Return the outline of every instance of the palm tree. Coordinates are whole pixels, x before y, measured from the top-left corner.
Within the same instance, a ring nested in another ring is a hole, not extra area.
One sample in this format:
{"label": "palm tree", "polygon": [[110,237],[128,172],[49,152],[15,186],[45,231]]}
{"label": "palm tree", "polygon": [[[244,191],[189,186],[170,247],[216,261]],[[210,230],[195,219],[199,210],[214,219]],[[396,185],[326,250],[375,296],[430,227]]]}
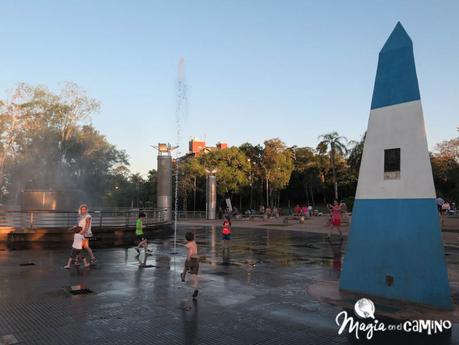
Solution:
{"label": "palm tree", "polygon": [[358,177],[363,153],[365,139],[366,137],[366,132],[365,132],[360,141],[356,141],[352,140],[347,143],[348,151],[348,157],[347,161],[350,171]]}
{"label": "palm tree", "polygon": [[337,153],[343,155],[347,153],[346,143],[348,142],[347,138],[341,136],[336,132],[332,132],[330,133],[321,135],[318,139],[320,141],[317,147],[318,150],[324,152],[328,151],[329,152],[332,169],[333,182],[334,186],[334,196],[338,201],[338,188],[336,174],[336,170],[335,159]]}

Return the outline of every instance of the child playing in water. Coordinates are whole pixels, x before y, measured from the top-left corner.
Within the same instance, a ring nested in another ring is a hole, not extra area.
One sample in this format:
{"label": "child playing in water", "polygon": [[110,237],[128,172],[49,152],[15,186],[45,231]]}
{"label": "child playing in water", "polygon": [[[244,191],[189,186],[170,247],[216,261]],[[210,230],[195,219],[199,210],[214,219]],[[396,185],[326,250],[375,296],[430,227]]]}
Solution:
{"label": "child playing in water", "polygon": [[182,282],[185,282],[186,274],[190,272],[192,279],[192,287],[194,288],[194,292],[192,296],[195,301],[199,293],[198,288],[199,259],[198,254],[197,245],[194,239],[194,233],[190,232],[186,232],[185,237],[188,243],[184,246],[187,248],[187,257],[185,263],[183,272],[181,274],[181,278]]}
{"label": "child playing in water", "polygon": [[329,229],[328,238],[330,238],[332,228],[334,228],[338,230],[341,237],[342,237],[341,224],[341,210],[342,212],[341,205],[337,202],[339,201],[335,200],[333,205],[328,204],[327,206],[329,209],[331,213],[331,225]]}
{"label": "child playing in water", "polygon": [[227,218],[226,218],[223,223],[222,236],[224,249],[225,247],[226,249],[227,245],[231,239],[231,221]]}
{"label": "child playing in water", "polygon": [[[83,228],[79,226],[75,227],[74,228],[74,241],[73,241],[71,254],[68,260],[68,262],[66,266],[63,267],[66,269],[70,269],[71,267],[72,262],[77,260],[82,254],[83,243],[84,239],[85,239],[83,234],[84,232]],[[86,257],[83,256],[84,267],[89,267],[90,265],[87,260]]]}
{"label": "child playing in water", "polygon": [[148,242],[145,236],[143,229],[144,225],[143,226],[143,221],[146,216],[144,212],[140,212],[138,216],[138,218],[136,222],[136,236],[138,241],[138,245],[135,248],[135,249],[139,255],[140,253],[140,248],[144,248],[145,252],[145,254],[150,254],[151,251],[148,248]]}

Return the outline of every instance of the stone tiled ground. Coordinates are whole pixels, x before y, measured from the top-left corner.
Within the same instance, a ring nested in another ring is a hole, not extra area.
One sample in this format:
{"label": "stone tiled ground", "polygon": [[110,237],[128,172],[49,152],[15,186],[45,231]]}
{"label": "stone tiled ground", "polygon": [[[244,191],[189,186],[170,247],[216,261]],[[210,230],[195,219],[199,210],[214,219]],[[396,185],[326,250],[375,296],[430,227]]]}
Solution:
{"label": "stone tiled ground", "polygon": [[[56,248],[42,248],[36,245],[31,248],[0,249],[0,343],[16,339],[21,344],[266,344],[347,344],[351,339],[338,335],[334,319],[340,309],[315,300],[306,293],[307,285],[319,281],[336,281],[339,277],[343,252],[345,244],[336,237],[330,244],[322,234],[283,230],[251,229],[238,229],[234,234],[230,249],[223,252],[218,227],[186,227],[196,232],[202,258],[200,279],[201,291],[197,302],[191,301],[192,287],[179,281],[179,272],[182,267],[185,253],[180,240],[176,256],[172,255],[173,241],[170,229],[151,233],[153,256],[147,258],[146,264],[156,267],[139,267],[145,263],[143,254],[138,259],[131,247],[102,248],[102,243],[94,243],[98,264],[89,270],[77,269],[67,271],[62,268],[69,252],[70,242]],[[74,296],[68,292],[68,286],[83,284],[93,293]],[[459,252],[454,245],[448,249],[448,264],[457,268]],[[440,343],[438,339],[417,339],[416,343]],[[453,336],[441,343],[459,343],[454,331]],[[180,227],[179,238],[183,238],[185,227]],[[29,266],[19,266],[24,263],[35,263]],[[406,345],[411,340],[400,342]]]}

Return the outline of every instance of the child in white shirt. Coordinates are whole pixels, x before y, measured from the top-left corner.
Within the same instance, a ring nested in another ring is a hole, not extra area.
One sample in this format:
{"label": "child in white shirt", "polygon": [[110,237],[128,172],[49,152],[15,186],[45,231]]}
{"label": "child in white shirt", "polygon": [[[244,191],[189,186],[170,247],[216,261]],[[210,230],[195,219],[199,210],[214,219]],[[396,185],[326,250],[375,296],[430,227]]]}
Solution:
{"label": "child in white shirt", "polygon": [[[63,267],[66,269],[70,269],[71,267],[72,262],[76,260],[82,253],[83,242],[85,238],[84,239],[83,231],[82,227],[78,226],[74,228],[75,235],[74,233],[74,241],[73,241],[71,254],[68,260],[68,262],[66,266]],[[83,257],[84,267],[89,267],[90,265],[87,260],[86,257]]]}

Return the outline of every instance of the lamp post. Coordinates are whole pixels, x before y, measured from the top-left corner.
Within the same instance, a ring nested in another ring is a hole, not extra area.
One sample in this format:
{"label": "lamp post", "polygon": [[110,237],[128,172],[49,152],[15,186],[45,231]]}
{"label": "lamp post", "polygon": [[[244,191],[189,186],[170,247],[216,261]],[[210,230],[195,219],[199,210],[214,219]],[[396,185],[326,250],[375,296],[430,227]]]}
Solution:
{"label": "lamp post", "polygon": [[209,170],[206,169],[205,171],[207,175],[206,182],[206,218],[209,220],[216,220],[216,208],[217,204],[216,195],[216,178],[215,174],[217,171],[217,169]]}
{"label": "lamp post", "polygon": [[157,186],[157,207],[164,213],[166,222],[171,222],[172,218],[172,159],[171,152],[178,147],[173,147],[169,144],[159,143],[158,146],[152,146],[158,151]]}

